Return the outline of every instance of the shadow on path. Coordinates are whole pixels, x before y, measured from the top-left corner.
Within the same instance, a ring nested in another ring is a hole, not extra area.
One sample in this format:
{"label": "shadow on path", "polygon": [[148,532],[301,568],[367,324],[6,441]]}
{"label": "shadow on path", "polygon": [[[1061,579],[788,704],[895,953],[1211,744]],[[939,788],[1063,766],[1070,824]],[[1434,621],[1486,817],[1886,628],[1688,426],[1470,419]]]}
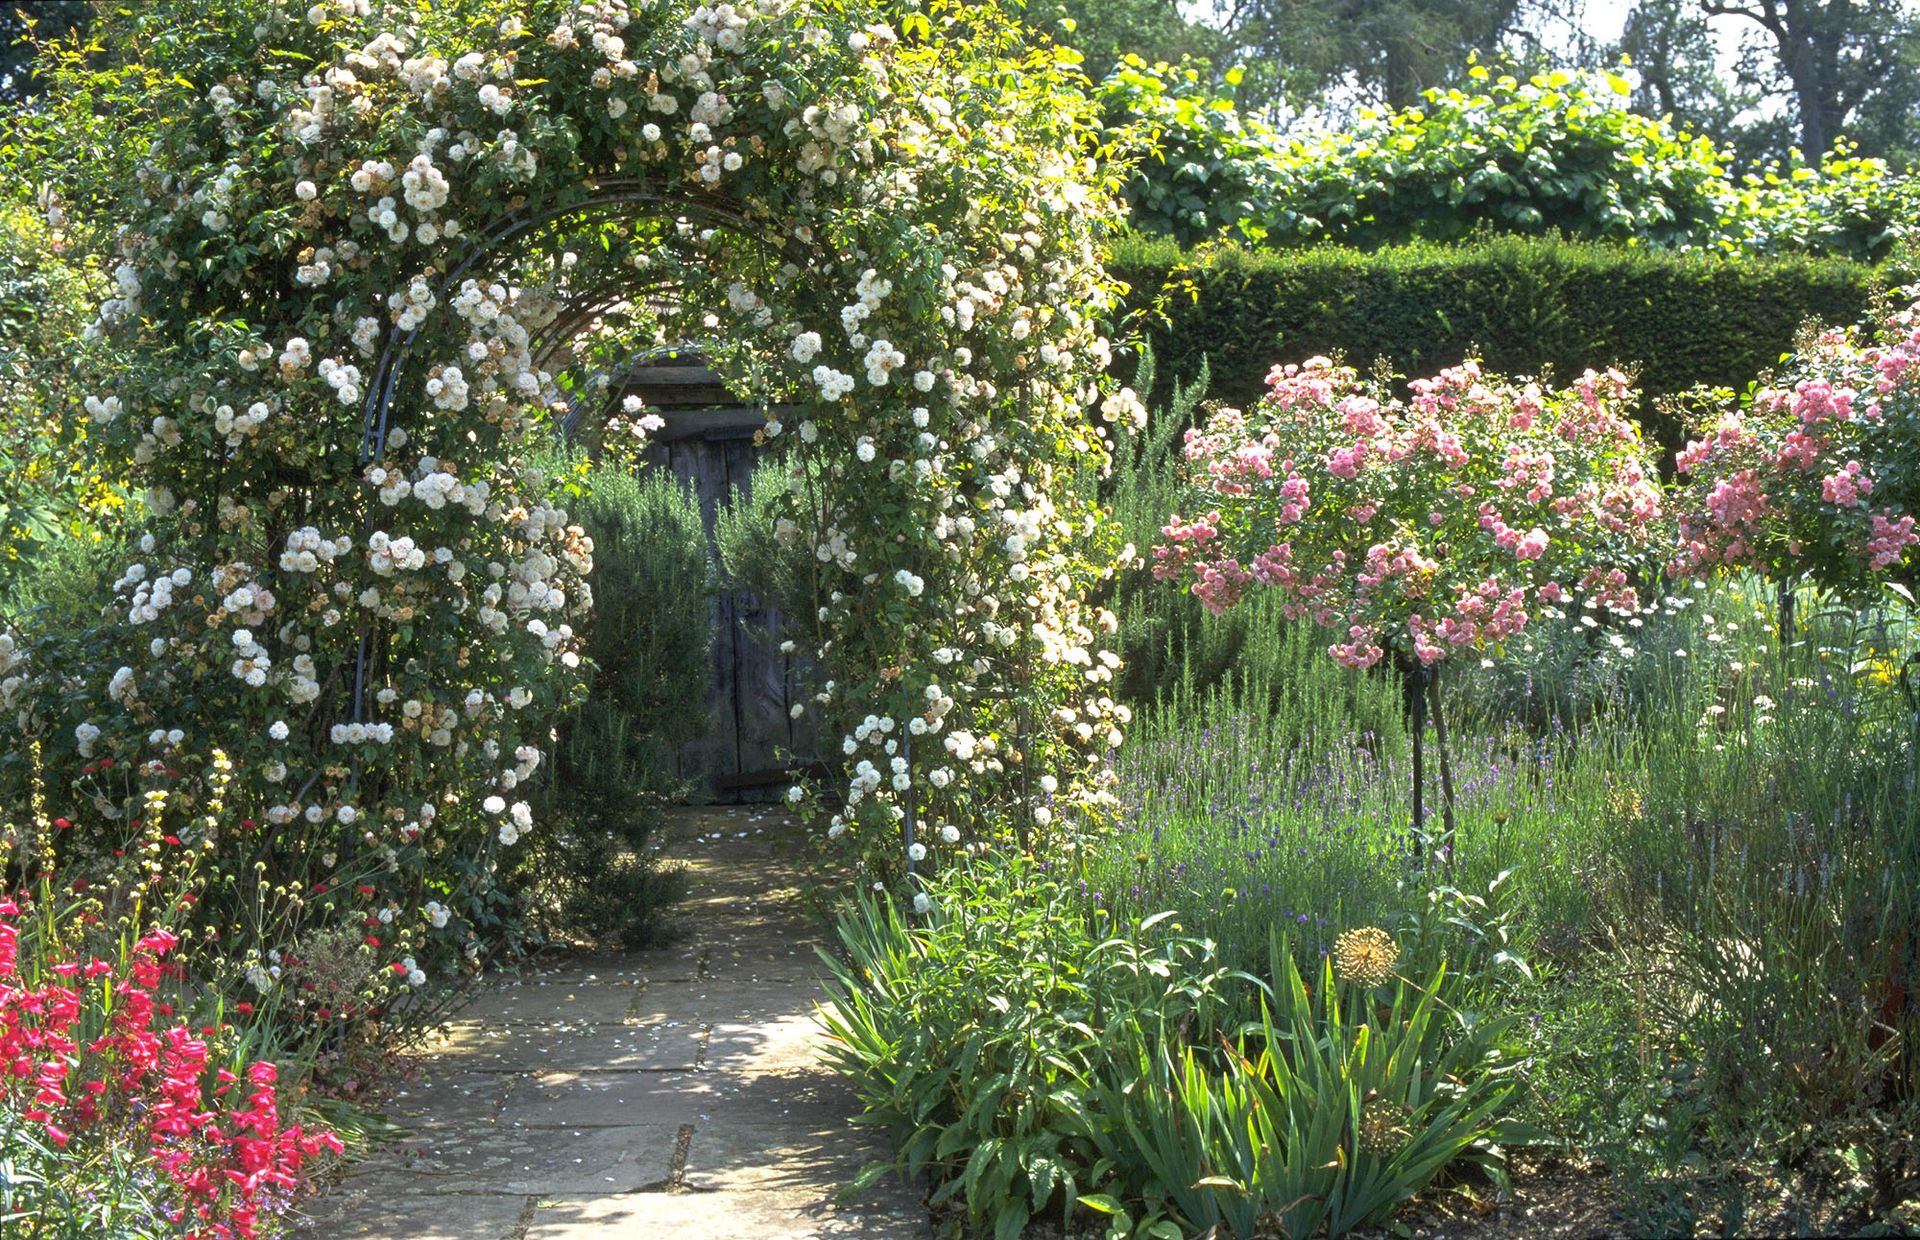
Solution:
{"label": "shadow on path", "polygon": [[851,1091],[816,1059],[820,928],[800,904],[807,871],[796,859],[798,828],[778,810],[742,807],[678,811],[667,855],[687,865],[691,889],[680,913],[687,932],[679,944],[655,952],[574,952],[491,983],[419,1060],[424,1083],[399,1095],[387,1116],[411,1135],[361,1162],[340,1185],[311,1204],[307,1234],[332,1240],[653,1240],[679,1236],[734,1240],[928,1240],[928,1215],[912,1190],[889,1178],[845,1207],[831,1204],[832,1193],[885,1147],[848,1123],[858,1108]]}

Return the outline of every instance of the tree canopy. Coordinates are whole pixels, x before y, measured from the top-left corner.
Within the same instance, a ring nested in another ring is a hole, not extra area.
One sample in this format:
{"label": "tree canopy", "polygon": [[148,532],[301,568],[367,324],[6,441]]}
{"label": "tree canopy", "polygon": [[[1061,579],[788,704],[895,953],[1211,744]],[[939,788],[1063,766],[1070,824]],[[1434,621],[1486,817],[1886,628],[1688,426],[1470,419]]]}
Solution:
{"label": "tree canopy", "polygon": [[1197,10],[1167,0],[1029,0],[1026,17],[1084,54],[1087,75],[1099,82],[1133,53],[1146,63],[1195,63],[1219,85],[1235,70],[1238,106],[1267,120],[1311,111],[1346,117],[1365,105],[1415,108],[1425,91],[1465,87],[1473,63],[1498,64],[1521,79],[1544,71],[1622,68],[1635,83],[1630,109],[1694,135],[1708,136],[1750,168],[1799,152],[1814,160],[1843,140],[1859,153],[1907,164],[1920,146],[1920,9],[1910,0],[1634,0],[1617,38],[1589,35],[1589,0],[1219,0]]}
{"label": "tree canopy", "polygon": [[86,32],[92,21],[92,6],[85,0],[34,0],[30,5],[22,0],[0,0],[0,107],[20,104],[46,88],[46,79],[34,72],[34,38],[59,37],[70,38]]}

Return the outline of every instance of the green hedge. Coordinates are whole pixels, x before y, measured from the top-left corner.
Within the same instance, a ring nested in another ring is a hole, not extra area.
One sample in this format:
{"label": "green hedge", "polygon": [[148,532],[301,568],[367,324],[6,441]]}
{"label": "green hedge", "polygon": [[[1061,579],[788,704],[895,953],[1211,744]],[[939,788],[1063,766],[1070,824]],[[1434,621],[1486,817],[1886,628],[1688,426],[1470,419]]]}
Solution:
{"label": "green hedge", "polygon": [[1809,319],[1853,323],[1891,277],[1887,269],[1834,258],[1734,258],[1676,254],[1549,238],[1494,237],[1456,246],[1417,244],[1367,252],[1331,247],[1302,251],[1256,251],[1226,244],[1184,252],[1170,240],[1130,238],[1118,245],[1110,270],[1130,285],[1129,308],[1150,311],[1145,329],[1159,363],[1160,387],[1196,376],[1204,360],[1211,365],[1213,396],[1233,404],[1255,400],[1273,363],[1338,352],[1362,369],[1382,359],[1398,374],[1414,376],[1456,363],[1476,348],[1489,366],[1507,373],[1569,376],[1610,364],[1635,369],[1646,397],[1641,421],[1663,445],[1677,446],[1680,429],[1654,411],[1657,398],[1702,383],[1742,387],[1787,352],[1799,327]]}

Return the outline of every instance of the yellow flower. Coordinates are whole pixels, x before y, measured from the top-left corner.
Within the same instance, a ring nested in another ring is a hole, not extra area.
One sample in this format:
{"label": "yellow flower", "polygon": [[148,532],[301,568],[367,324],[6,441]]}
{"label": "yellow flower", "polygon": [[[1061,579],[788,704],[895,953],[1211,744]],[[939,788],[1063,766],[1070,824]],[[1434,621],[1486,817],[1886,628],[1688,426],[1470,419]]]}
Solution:
{"label": "yellow flower", "polygon": [[1336,975],[1341,981],[1367,988],[1378,986],[1393,978],[1399,955],[1397,944],[1386,931],[1372,927],[1365,927],[1344,932],[1336,939],[1332,955]]}
{"label": "yellow flower", "polygon": [[1631,822],[1639,822],[1644,816],[1644,807],[1643,802],[1637,790],[1625,787],[1616,786],[1608,789],[1606,800],[1606,809],[1610,817],[1618,821]]}
{"label": "yellow flower", "polygon": [[1378,1098],[1364,1104],[1360,1118],[1357,1133],[1357,1145],[1360,1152],[1383,1158],[1389,1157],[1399,1150],[1410,1133],[1405,1125],[1410,1113],[1403,1105],[1384,1098]]}

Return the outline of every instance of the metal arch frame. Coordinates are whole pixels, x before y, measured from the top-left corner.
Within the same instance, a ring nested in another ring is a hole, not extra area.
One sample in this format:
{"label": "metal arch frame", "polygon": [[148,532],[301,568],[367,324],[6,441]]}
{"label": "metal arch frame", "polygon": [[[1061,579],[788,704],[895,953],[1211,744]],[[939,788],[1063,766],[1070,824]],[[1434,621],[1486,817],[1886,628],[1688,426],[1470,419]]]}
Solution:
{"label": "metal arch frame", "polygon": [[[575,202],[552,205],[532,213],[510,212],[485,229],[480,237],[470,243],[455,266],[441,277],[435,288],[435,307],[443,305],[448,291],[511,238],[531,228],[571,216],[642,204],[670,206],[685,214],[705,216],[718,225],[746,234],[750,231],[745,215],[712,202],[661,191],[650,182],[636,177],[601,181],[594,187],[600,192]],[[403,329],[397,324],[390,329],[384,350],[376,363],[363,410],[363,430],[359,464],[365,466],[380,452],[391,424],[393,395],[403,368],[424,325]]]}
{"label": "metal arch frame", "polygon": [[[569,341],[576,339],[592,320],[644,295],[650,299],[671,295],[680,287],[677,281],[665,279],[646,285],[622,285],[610,280],[581,291],[549,325],[533,336],[528,349],[542,369],[551,369],[555,360]],[[604,372],[610,386],[631,376],[635,369],[655,357],[698,347],[690,345],[650,347],[632,355],[621,365]],[[586,424],[611,417],[611,405],[602,405],[596,410],[570,402],[567,414],[560,422],[560,431],[570,439]]]}
{"label": "metal arch frame", "polygon": [[[434,284],[435,309],[444,305],[447,292],[515,236],[553,221],[634,206],[669,207],[676,216],[694,216],[752,239],[792,258],[787,238],[772,241],[753,228],[746,214],[719,200],[669,192],[647,177],[614,177],[592,179],[588,197],[549,205],[533,211],[513,210],[493,222],[466,246],[459,260]],[[392,424],[392,400],[404,367],[425,323],[404,330],[396,323],[391,329],[373,371],[365,403],[358,462],[362,471],[377,457],[387,440]],[[373,636],[369,628],[360,634],[355,657],[352,722],[366,721],[367,679]]]}

